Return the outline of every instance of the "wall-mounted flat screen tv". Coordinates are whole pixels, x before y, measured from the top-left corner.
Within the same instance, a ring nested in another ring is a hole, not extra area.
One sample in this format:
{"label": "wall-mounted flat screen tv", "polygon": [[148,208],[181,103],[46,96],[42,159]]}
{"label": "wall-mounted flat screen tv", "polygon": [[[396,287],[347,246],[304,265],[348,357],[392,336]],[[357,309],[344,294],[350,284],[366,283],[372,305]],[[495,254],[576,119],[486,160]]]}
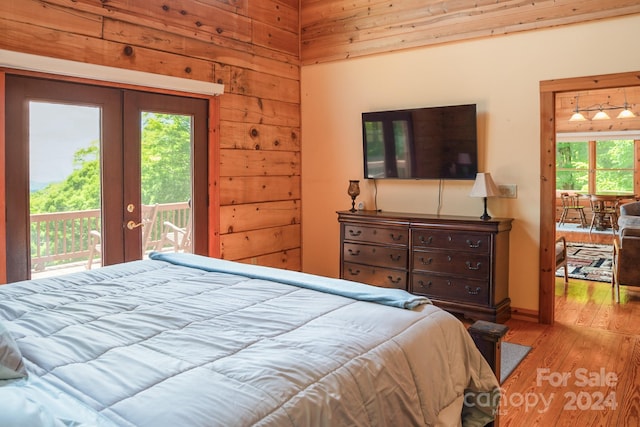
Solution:
{"label": "wall-mounted flat screen tv", "polygon": [[362,122],[365,178],[431,179],[474,180],[478,169],[478,157],[476,104],[431,107],[362,113]]}

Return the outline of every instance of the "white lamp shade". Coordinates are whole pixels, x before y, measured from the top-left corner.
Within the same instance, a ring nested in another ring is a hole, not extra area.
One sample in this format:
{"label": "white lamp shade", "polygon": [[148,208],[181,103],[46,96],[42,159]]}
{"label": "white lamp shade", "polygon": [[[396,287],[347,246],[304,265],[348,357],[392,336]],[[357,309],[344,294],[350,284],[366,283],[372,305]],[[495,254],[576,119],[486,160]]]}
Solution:
{"label": "white lamp shade", "polygon": [[587,120],[582,113],[578,112],[575,112],[571,117],[569,120],[570,121],[585,121]]}
{"label": "white lamp shade", "polygon": [[617,117],[618,118],[632,118],[637,116],[630,110],[631,109],[626,108],[622,111],[621,111]]}
{"label": "white lamp shade", "polygon": [[490,173],[477,173],[475,181],[472,189],[469,196],[474,197],[492,197],[499,196],[499,191],[492,179]]}
{"label": "white lamp shade", "polygon": [[610,117],[605,111],[601,110],[600,110],[593,116],[592,120],[606,120],[610,119]]}

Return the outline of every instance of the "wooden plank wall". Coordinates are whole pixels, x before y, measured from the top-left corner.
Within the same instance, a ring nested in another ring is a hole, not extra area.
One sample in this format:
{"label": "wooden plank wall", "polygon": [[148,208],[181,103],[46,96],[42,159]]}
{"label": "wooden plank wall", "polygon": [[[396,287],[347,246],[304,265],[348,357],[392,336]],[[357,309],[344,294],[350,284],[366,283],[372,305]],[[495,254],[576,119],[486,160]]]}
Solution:
{"label": "wooden plank wall", "polygon": [[541,0],[534,1],[500,0],[453,1],[449,0],[403,0],[399,1],[377,0],[301,0],[301,23],[302,65],[350,58],[402,49],[419,47],[474,38],[492,36],[631,14],[640,13],[640,3],[635,0]]}
{"label": "wooden plank wall", "polygon": [[225,84],[225,94],[220,97],[220,164],[210,166],[220,168],[220,182],[209,185],[219,185],[220,206],[220,253],[223,258],[297,270],[301,269],[300,186],[300,103],[299,20],[298,0],[144,0],[1,0],[0,5],[0,48],[28,53]]}
{"label": "wooden plank wall", "polygon": [[[558,93],[556,97],[556,132],[563,133],[585,132],[589,133],[598,132],[612,132],[640,130],[640,85],[631,87],[589,90]],[[569,121],[577,106],[579,109],[604,107],[609,108],[616,106],[622,106],[626,104],[635,113],[637,117],[617,119],[617,115],[623,110],[619,109],[604,110],[611,116],[611,120],[590,120],[596,111],[582,112],[588,121]]]}

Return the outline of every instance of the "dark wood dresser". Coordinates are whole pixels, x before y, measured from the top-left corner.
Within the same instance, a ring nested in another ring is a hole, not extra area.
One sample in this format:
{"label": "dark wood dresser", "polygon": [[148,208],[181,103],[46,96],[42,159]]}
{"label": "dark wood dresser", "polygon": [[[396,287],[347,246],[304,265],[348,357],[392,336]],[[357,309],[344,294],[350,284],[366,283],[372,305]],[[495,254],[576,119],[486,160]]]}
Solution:
{"label": "dark wood dresser", "polygon": [[380,286],[404,289],[415,294],[425,295],[442,308],[474,320],[485,320],[502,323],[510,318],[510,300],[508,294],[509,266],[509,235],[512,219],[506,218],[494,218],[486,221],[473,217],[436,215],[370,211],[339,211],[338,216],[341,246],[340,273],[341,278]]}

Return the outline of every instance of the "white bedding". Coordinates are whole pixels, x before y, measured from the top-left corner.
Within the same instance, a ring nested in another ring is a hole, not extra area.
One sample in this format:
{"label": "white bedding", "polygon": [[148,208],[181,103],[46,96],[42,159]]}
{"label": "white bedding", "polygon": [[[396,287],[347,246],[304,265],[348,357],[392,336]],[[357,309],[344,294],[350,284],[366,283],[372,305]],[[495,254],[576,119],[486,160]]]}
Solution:
{"label": "white bedding", "polygon": [[[429,304],[410,310],[352,299],[268,280],[175,265],[164,261],[146,260],[66,276],[0,286],[0,320],[12,334],[23,355],[30,378],[0,384],[0,412],[8,409],[1,393],[17,389],[54,418],[78,425],[159,426],[385,426],[458,425],[462,419],[465,425],[483,425],[494,408],[479,408],[475,399],[497,403],[498,382],[461,323],[449,314]],[[70,404],[80,408],[71,412]]]}

